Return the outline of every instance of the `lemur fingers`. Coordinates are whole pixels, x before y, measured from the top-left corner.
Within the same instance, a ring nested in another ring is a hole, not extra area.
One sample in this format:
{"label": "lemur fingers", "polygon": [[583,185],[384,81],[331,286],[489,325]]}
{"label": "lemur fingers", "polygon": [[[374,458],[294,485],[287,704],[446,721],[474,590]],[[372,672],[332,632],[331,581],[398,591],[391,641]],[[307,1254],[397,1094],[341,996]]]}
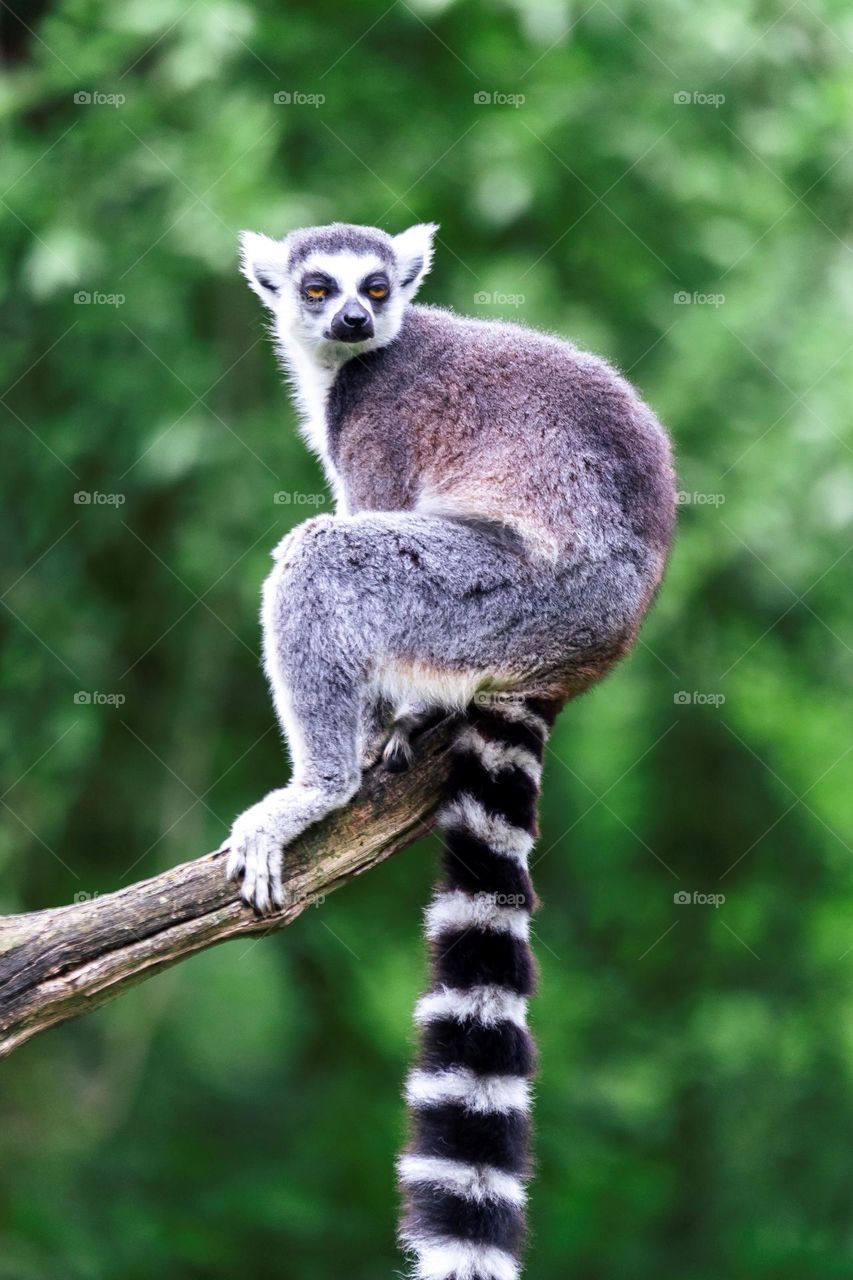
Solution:
{"label": "lemur fingers", "polygon": [[230,880],[241,884],[240,896],[244,903],[263,914],[285,905],[282,883],[283,847],[294,834],[287,820],[289,807],[283,797],[283,792],[274,792],[236,818],[228,840],[229,854],[225,870]]}
{"label": "lemur fingers", "polygon": [[245,870],[241,892],[241,897],[244,903],[262,914],[269,912],[273,906],[280,906],[282,902],[281,874],[282,854],[274,840],[265,833],[258,832],[252,839],[248,847]]}

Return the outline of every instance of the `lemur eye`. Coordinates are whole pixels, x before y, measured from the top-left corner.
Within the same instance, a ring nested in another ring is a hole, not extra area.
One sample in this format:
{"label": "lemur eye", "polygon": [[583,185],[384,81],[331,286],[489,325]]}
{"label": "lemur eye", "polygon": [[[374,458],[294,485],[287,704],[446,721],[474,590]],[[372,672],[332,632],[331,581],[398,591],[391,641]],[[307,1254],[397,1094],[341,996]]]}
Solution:
{"label": "lemur eye", "polygon": [[321,300],[327,297],[329,291],[326,287],[317,285],[307,286],[305,290],[306,296],[312,300]]}
{"label": "lemur eye", "polygon": [[368,287],[368,295],[375,300],[380,300],[384,298],[388,295],[388,288],[383,285],[376,284]]}

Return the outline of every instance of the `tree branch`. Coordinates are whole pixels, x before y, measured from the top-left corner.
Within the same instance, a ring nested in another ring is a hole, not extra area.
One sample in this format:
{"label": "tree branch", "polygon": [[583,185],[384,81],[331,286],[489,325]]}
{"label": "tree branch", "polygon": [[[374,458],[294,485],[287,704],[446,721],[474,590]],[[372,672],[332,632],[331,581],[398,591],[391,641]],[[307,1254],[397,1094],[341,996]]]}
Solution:
{"label": "tree branch", "polygon": [[0,918],[0,1059],[46,1028],[95,1009],[123,991],[193,953],[236,937],[263,934],[290,924],[307,906],[411,843],[429,830],[447,768],[449,733],[447,722],[423,735],[415,768],[394,776],[377,767],[371,770],[352,804],[305,833],[287,851],[285,873],[286,907],[262,920],[240,902],[235,889],[224,880],[224,853],[211,853],[113,893],[68,906]]}

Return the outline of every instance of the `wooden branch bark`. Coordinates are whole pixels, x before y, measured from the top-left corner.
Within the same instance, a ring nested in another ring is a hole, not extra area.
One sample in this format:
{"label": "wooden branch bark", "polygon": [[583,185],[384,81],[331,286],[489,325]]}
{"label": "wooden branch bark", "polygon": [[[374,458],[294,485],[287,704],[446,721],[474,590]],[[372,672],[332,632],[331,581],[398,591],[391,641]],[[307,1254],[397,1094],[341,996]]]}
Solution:
{"label": "wooden branch bark", "polygon": [[211,853],[118,891],[64,907],[0,918],[0,1059],[34,1035],[58,1023],[93,1010],[130,987],[195,952],[239,936],[262,934],[289,925],[307,906],[419,838],[429,829],[447,768],[449,733],[444,723],[424,735],[413,770],[393,776],[376,767],[367,774],[362,789],[349,806],[304,834],[287,852],[285,878],[287,905],[274,915],[259,919],[239,901],[235,888],[224,880],[224,854]]}

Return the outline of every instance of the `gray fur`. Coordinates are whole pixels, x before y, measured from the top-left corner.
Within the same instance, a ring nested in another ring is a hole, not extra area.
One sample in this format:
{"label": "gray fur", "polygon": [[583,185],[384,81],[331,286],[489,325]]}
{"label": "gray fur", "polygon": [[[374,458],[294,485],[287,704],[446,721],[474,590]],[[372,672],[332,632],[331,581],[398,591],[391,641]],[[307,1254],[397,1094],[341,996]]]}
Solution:
{"label": "gray fur", "polygon": [[287,238],[288,255],[287,260],[288,268],[291,272],[311,253],[318,250],[332,254],[344,251],[361,253],[374,252],[390,267],[394,264],[395,258],[392,237],[380,229],[367,228],[337,223],[326,227],[305,229],[293,232]]}
{"label": "gray fur", "polygon": [[[230,838],[229,875],[243,880],[243,897],[262,911],[281,901],[282,850],[303,828],[349,800],[359,786],[362,764],[378,755],[377,730],[393,712],[391,758],[405,763],[407,735],[433,707],[462,710],[479,691],[502,688],[563,703],[596,682],[629,649],[662,576],[674,523],[674,480],[666,435],[648,407],[609,365],[560,339],[521,327],[468,319],[440,309],[410,305],[412,297],[429,266],[433,227],[415,227],[395,239],[378,230],[337,225],[294,233],[282,242],[246,236],[243,271],[275,316],[280,352],[292,375],[310,438],[327,469],[338,500],[337,514],[309,520],[284,538],[263,592],[264,662],[293,761],[293,779],[237,819]],[[339,293],[353,293],[374,315],[377,334],[371,344],[331,341],[328,316],[308,314],[299,295],[302,263],[319,261],[334,280],[339,266],[350,272]],[[388,269],[391,295],[378,305],[362,295],[352,257],[363,252],[369,265],[379,259]],[[274,291],[258,282],[272,271]]]}

